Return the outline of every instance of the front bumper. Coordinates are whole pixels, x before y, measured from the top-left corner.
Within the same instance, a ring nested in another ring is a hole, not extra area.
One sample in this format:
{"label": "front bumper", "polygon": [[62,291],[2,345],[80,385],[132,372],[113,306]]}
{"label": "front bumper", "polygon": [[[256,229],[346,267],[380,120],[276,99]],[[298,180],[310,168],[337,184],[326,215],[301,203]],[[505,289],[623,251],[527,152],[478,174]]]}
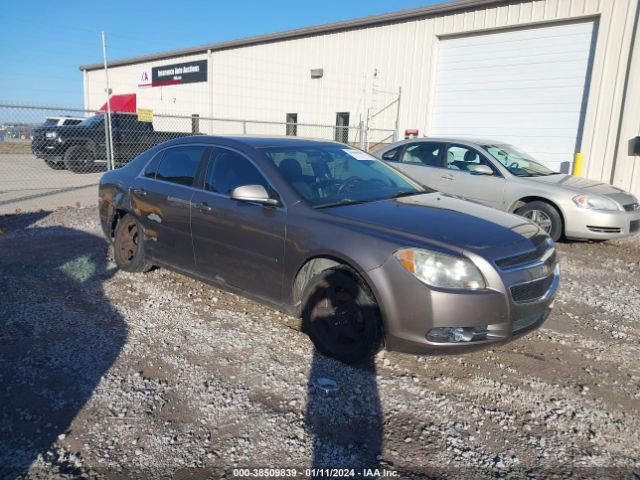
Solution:
{"label": "front bumper", "polygon": [[[375,292],[385,322],[385,343],[387,349],[417,354],[424,353],[460,353],[511,340],[540,326],[549,316],[560,281],[559,266],[554,263],[553,271],[548,277],[549,285],[543,296],[530,301],[518,302],[514,301],[509,285],[521,284],[531,280],[528,271],[500,273],[486,262],[481,269],[488,283],[487,290],[469,291],[455,291],[432,288],[420,282],[393,258],[381,266],[368,272],[372,285],[376,285]],[[486,328],[486,334],[470,341],[431,341],[427,337],[434,328],[458,328],[468,330]]]}
{"label": "front bumper", "polygon": [[565,213],[565,236],[569,238],[604,240],[626,237],[640,232],[640,210],[636,210],[628,212],[624,211],[600,211],[584,209],[576,207]]}
{"label": "front bumper", "polygon": [[39,158],[44,158],[61,157],[64,153],[64,148],[63,144],[55,140],[49,139],[33,139],[31,146],[32,153]]}

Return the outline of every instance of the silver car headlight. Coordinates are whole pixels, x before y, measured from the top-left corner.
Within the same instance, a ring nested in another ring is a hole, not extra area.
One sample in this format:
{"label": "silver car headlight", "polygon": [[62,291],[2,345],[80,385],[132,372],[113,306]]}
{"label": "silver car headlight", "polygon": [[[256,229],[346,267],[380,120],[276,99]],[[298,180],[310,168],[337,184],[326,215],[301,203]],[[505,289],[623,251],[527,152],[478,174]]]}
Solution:
{"label": "silver car headlight", "polygon": [[408,270],[421,281],[429,286],[454,289],[475,290],[485,288],[486,284],[483,276],[479,269],[469,260],[463,257],[456,257],[417,248],[408,248],[395,251],[394,256],[404,268]]}
{"label": "silver car headlight", "polygon": [[57,138],[57,132],[53,131],[54,132],[46,132],[45,137],[49,139],[53,139]]}
{"label": "silver car headlight", "polygon": [[594,195],[577,195],[572,199],[575,204],[580,208],[608,211],[619,211],[620,209],[616,202],[612,200],[605,197]]}

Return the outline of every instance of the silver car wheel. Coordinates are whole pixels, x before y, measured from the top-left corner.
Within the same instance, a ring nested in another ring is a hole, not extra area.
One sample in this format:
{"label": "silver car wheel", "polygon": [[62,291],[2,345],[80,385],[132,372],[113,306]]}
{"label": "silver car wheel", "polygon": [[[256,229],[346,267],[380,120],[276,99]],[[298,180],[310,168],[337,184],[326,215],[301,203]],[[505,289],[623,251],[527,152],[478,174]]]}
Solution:
{"label": "silver car wheel", "polygon": [[547,233],[551,232],[552,226],[552,220],[546,212],[539,210],[531,210],[522,215],[532,221],[538,225]]}

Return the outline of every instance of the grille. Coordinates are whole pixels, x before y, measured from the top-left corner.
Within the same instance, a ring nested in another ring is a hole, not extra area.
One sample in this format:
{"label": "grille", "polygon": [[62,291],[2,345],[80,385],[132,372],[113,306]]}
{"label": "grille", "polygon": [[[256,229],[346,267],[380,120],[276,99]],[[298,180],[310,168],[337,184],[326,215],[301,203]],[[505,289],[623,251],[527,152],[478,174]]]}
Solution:
{"label": "grille", "polygon": [[628,212],[637,210],[640,208],[640,204],[638,203],[634,203],[630,204],[624,205],[624,210]]}
{"label": "grille", "polygon": [[617,227],[612,227],[592,226],[587,226],[588,229],[594,232],[599,233],[620,233],[621,229]]}
{"label": "grille", "polygon": [[523,284],[512,286],[510,289],[512,297],[515,302],[522,302],[533,301],[544,296],[551,286],[553,282],[553,274],[551,276]]}
{"label": "grille", "polygon": [[535,246],[535,250],[522,254],[497,260],[495,262],[498,267],[502,269],[510,268],[516,266],[529,263],[538,259],[544,254],[549,247],[550,243],[547,236],[540,236],[532,239]]}
{"label": "grille", "polygon": [[639,231],[640,231],[640,220],[634,220],[630,222],[630,233],[635,233]]}

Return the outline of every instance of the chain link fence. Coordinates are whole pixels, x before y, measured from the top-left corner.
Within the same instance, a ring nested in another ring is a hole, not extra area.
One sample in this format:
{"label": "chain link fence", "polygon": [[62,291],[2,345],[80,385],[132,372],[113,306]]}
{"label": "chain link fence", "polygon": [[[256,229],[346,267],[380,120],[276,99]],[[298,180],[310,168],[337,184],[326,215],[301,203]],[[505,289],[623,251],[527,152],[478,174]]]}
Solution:
{"label": "chain link fence", "polygon": [[97,186],[102,172],[125,165],[143,151],[171,139],[191,135],[285,135],[332,140],[371,150],[394,140],[395,130],[367,129],[362,123],[358,126],[339,126],[238,119],[211,118],[162,114],[153,114],[151,121],[140,121],[137,114],[113,112],[109,117],[106,113],[69,108],[0,104],[0,214],[49,209],[72,205],[91,205],[97,202]]}

